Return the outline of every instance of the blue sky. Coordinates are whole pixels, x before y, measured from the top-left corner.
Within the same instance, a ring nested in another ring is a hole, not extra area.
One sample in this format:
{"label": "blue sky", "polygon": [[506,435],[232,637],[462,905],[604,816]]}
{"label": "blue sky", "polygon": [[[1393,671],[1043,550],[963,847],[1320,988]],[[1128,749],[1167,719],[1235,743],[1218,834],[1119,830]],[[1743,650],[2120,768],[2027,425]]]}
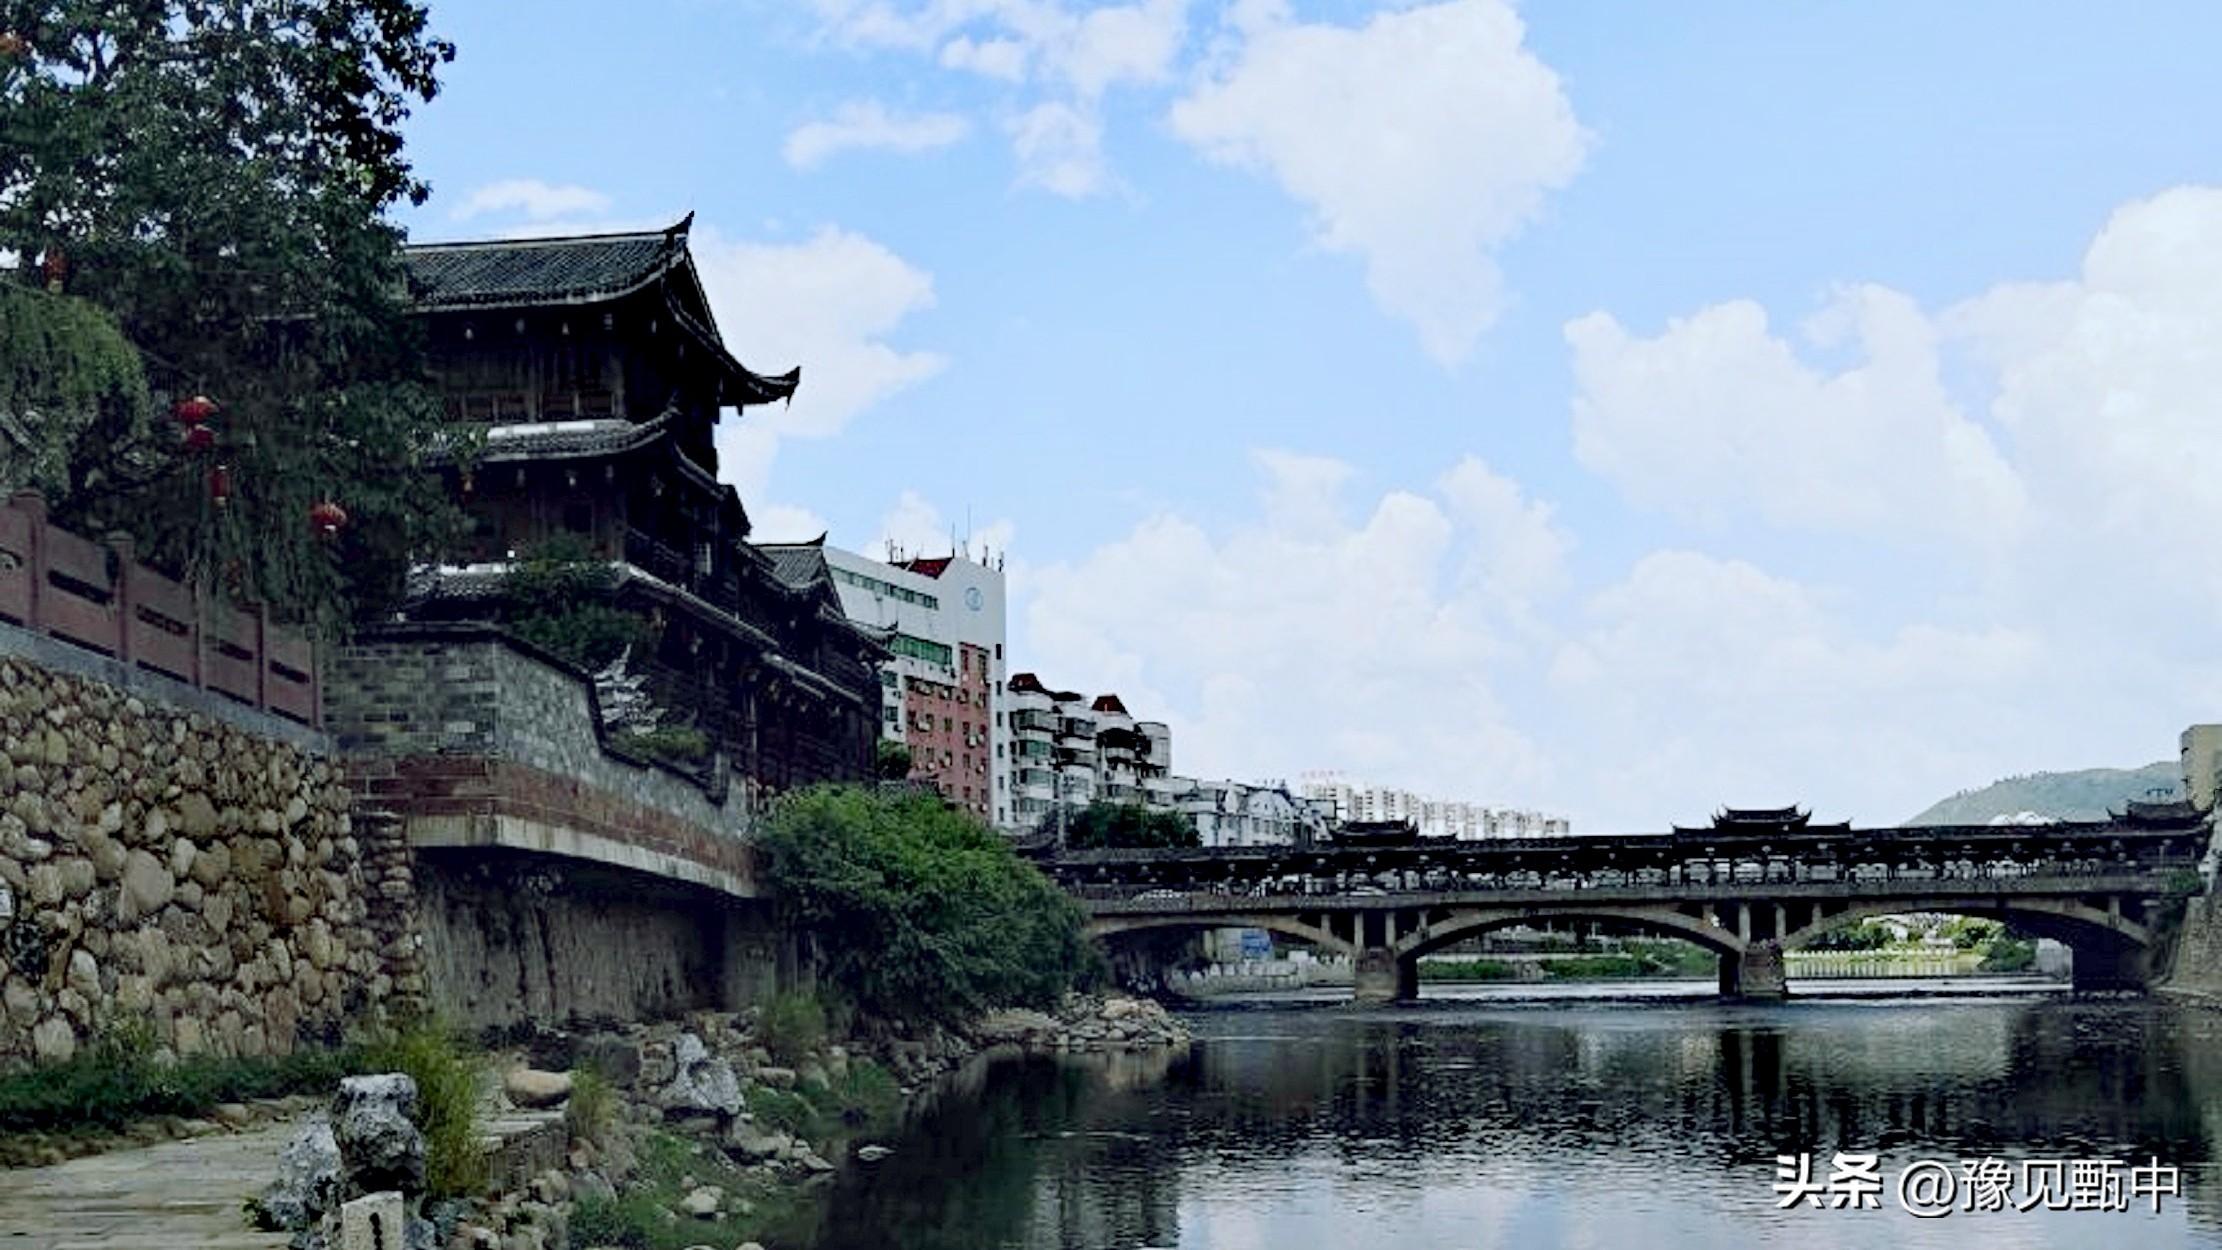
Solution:
{"label": "blue sky", "polygon": [[2222,713],[2213,638],[2222,572],[2200,541],[2222,523],[2222,416],[2222,193],[2214,192],[2219,85],[2198,57],[2222,35],[2214,6],[1921,5],[1546,5],[1007,0],[644,0],[634,4],[445,2],[433,20],[461,49],[442,94],[410,123],[411,153],[436,195],[405,220],[420,239],[632,225],[698,213],[697,247],[729,342],[759,369],[805,368],[797,405],[729,422],[725,461],[766,538],[830,531],[845,546],[945,543],[953,526],[1011,555],[1014,659],[1065,684],[1113,688],[1174,724],[1176,764],[1217,775],[1284,776],[1322,767],[1453,796],[1570,811],[1581,826],[1654,826],[1726,803],[1808,801],[1830,814],[1883,822],[2003,773],[2163,758],[2183,724]]}

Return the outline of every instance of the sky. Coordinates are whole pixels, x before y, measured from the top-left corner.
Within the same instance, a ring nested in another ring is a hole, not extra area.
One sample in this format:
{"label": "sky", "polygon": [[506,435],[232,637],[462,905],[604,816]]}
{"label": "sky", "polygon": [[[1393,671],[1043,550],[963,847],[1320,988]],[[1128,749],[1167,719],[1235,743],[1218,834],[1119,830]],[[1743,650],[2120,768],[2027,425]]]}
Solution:
{"label": "sky", "polygon": [[1808,804],[1823,818],[1890,824],[1955,791],[2026,771],[2140,764],[2173,756],[2183,726],[2222,717],[2222,90],[2204,52],[2222,43],[2222,7],[2191,3],[1568,4],[1002,0],[433,0],[433,28],[460,48],[439,95],[408,122],[409,155],[435,192],[402,220],[417,240],[638,228],[695,213],[694,249],[728,345],[759,372],[804,369],[795,403],[726,417],[719,456],[765,541],[816,536],[859,550],[993,550],[1010,574],[1012,664],[1171,723],[1176,772],[1260,780],[1323,770],[1445,797],[1568,813],[1578,829],[1653,829],[1728,805]]}

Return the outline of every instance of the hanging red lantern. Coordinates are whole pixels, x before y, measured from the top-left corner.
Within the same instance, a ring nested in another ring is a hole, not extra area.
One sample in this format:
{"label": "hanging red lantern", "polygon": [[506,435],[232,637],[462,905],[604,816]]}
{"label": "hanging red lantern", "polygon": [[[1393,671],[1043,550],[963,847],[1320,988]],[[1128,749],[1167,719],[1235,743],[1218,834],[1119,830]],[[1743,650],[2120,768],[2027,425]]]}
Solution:
{"label": "hanging red lantern", "polygon": [[218,405],[204,395],[196,395],[175,404],[173,414],[176,421],[187,426],[198,426],[206,422],[219,411]]}
{"label": "hanging red lantern", "polygon": [[309,510],[309,519],[319,536],[328,539],[334,537],[347,522],[348,518],[344,509],[334,501],[326,500],[313,505]]}
{"label": "hanging red lantern", "polygon": [[42,272],[50,292],[59,293],[69,273],[69,262],[66,252],[57,244],[48,247],[43,255],[42,262]]}
{"label": "hanging red lantern", "polygon": [[231,478],[228,466],[220,463],[211,467],[208,478],[208,486],[210,497],[217,507],[222,507],[227,503],[231,493]]}
{"label": "hanging red lantern", "polygon": [[185,430],[183,442],[186,450],[197,453],[210,451],[215,446],[216,436],[213,428],[205,425],[192,425]]}

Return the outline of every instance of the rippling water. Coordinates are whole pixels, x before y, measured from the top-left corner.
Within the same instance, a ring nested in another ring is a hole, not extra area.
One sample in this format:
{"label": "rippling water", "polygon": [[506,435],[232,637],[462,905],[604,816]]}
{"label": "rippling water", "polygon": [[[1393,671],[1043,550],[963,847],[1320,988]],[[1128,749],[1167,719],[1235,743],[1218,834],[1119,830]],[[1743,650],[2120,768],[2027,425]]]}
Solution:
{"label": "rippling water", "polygon": [[[1176,1060],[1000,1064],[916,1125],[886,1162],[843,1178],[817,1239],[817,1250],[1095,1250],[1146,1246],[1199,1250],[1309,1250],[1313,1247],[1637,1247],[2222,1246],[2222,1183],[2209,1162],[2222,1129],[2222,1017],[2159,1002],[2074,1000],[2053,996],[1804,999],[1775,1006],[1584,996],[1511,1003],[1484,993],[1383,1012],[1304,1004],[1198,1013],[1195,1051]],[[2042,1211],[1910,1217],[1886,1187],[1881,1211],[1777,1210],[1775,1156],[1839,1151],[1881,1153],[1886,1179],[1914,1158],[2157,1158],[2182,1168],[2184,1196],[2130,1212]]]}

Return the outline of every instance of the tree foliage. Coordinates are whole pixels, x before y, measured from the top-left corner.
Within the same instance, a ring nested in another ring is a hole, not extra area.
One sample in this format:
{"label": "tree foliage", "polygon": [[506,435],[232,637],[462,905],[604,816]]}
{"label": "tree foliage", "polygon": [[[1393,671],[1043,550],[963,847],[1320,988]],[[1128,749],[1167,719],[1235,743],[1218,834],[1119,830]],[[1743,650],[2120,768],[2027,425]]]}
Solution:
{"label": "tree foliage", "polygon": [[98,458],[104,448],[144,440],[149,416],[147,385],[140,357],[109,315],[86,301],[0,281],[0,495],[26,487],[57,495],[68,486],[73,464]]}
{"label": "tree foliage", "polygon": [[[1200,847],[1200,837],[1191,819],[1179,813],[1152,810],[1137,804],[1117,804],[1099,800],[1066,816],[1065,845],[1074,850],[1111,849],[1168,849]],[[1057,814],[1053,812],[1047,818],[1047,829],[1054,834]]]}
{"label": "tree foliage", "polygon": [[913,754],[907,744],[882,737],[877,741],[875,751],[875,774],[882,780],[900,781],[907,778],[912,770],[914,759]]}
{"label": "tree foliage", "polygon": [[614,662],[627,648],[649,641],[649,625],[639,616],[610,602],[616,579],[607,562],[597,559],[582,540],[561,534],[527,551],[502,579],[503,622],[512,632],[578,667],[595,672]]}
{"label": "tree foliage", "polygon": [[[0,254],[16,257],[24,286],[46,287],[45,257],[65,258],[67,291],[102,307],[144,356],[157,401],[204,392],[219,402],[217,449],[203,456],[183,455],[165,421],[107,421],[100,438],[62,436],[41,449],[59,517],[90,531],[127,528],[164,564],[217,577],[225,589],[297,615],[332,613],[397,593],[409,553],[452,517],[435,482],[412,470],[439,416],[417,352],[389,206],[427,193],[401,156],[401,125],[413,101],[431,98],[451,46],[426,34],[426,9],[408,0],[0,0]],[[345,507],[351,522],[336,544],[320,541],[306,519],[309,507],[328,497]],[[207,482],[214,462],[226,466],[231,496],[218,507]]]}
{"label": "tree foliage", "polygon": [[769,880],[787,911],[821,945],[828,982],[862,1013],[882,1019],[958,1019],[1004,1005],[1051,1006],[1068,990],[1099,975],[1100,957],[1083,933],[1084,916],[1076,904],[983,824],[931,797],[848,787],[820,787],[786,796],[773,811],[761,839]]}

